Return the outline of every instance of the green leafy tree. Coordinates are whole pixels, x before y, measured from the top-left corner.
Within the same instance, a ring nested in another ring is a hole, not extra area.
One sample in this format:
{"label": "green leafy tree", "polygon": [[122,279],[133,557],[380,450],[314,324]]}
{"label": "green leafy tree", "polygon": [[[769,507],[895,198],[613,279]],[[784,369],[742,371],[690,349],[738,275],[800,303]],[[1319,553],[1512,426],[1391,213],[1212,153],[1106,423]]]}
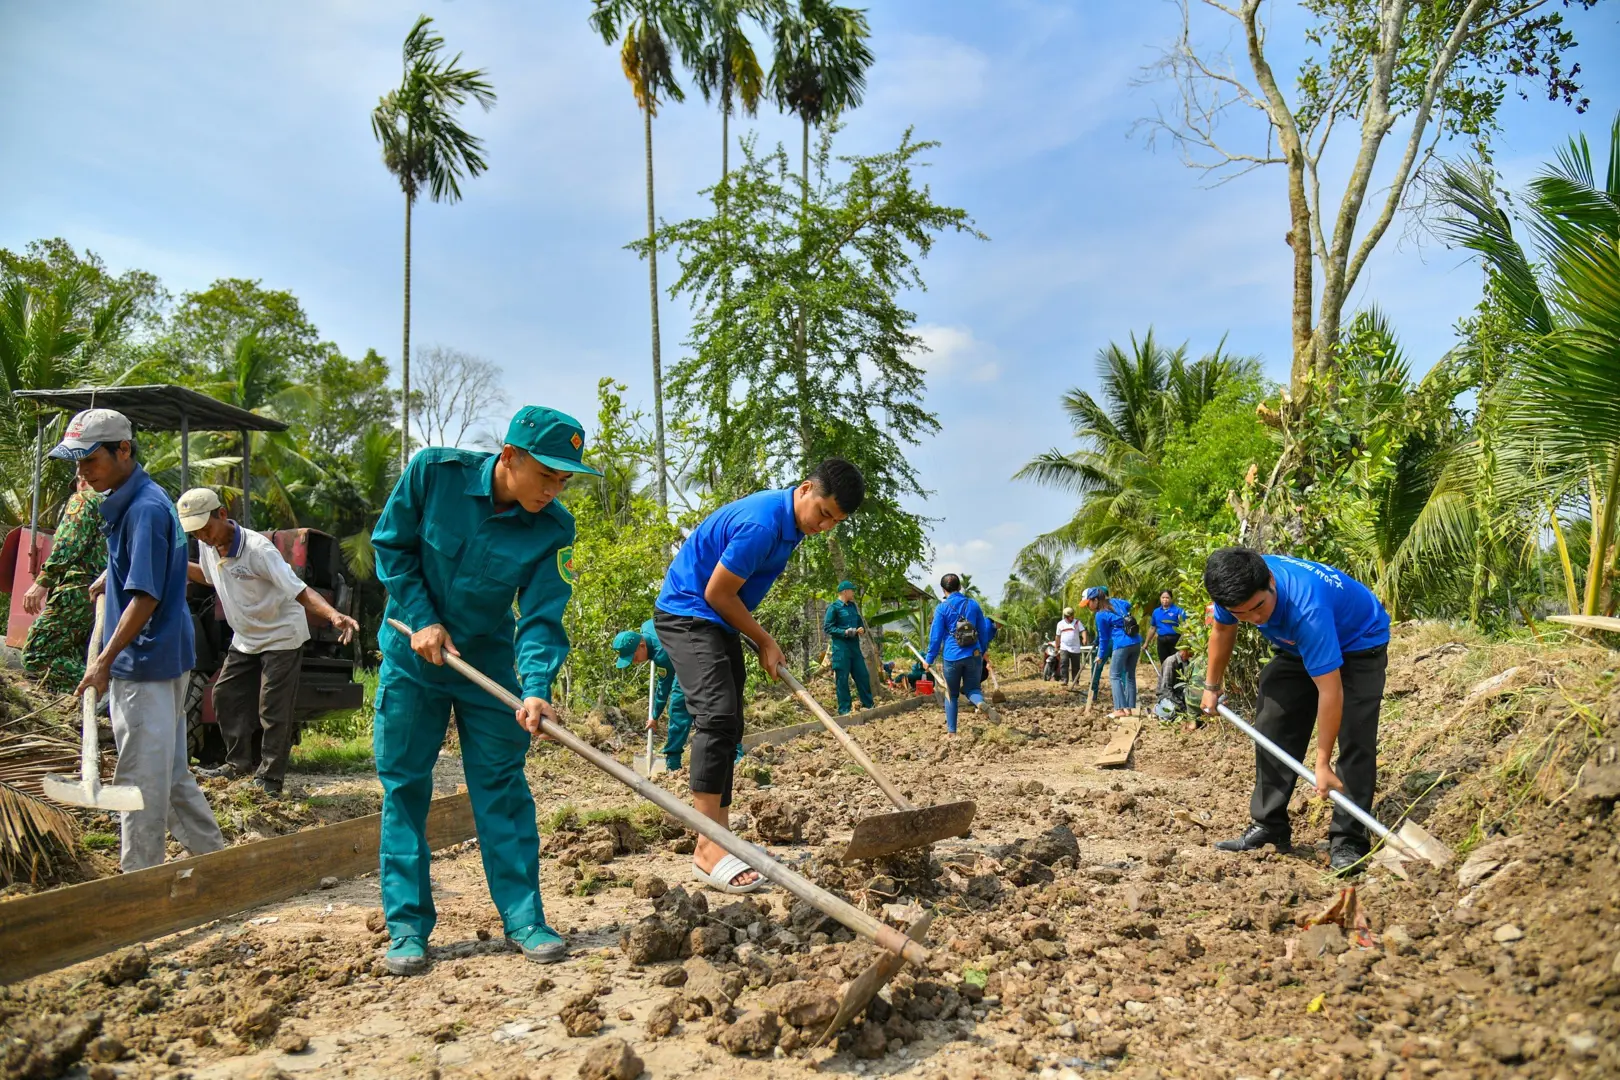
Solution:
{"label": "green leafy tree", "polygon": [[[1550,100],[1587,108],[1570,54],[1577,44],[1560,8],[1594,6],[1595,0],[1450,0],[1441,4],[1408,0],[1300,0],[1306,15],[1306,55],[1294,75],[1293,93],[1272,63],[1278,44],[1268,34],[1263,0],[1181,0],[1181,33],[1160,60],[1158,71],[1175,83],[1179,99],[1148,123],[1172,138],[1191,167],[1223,176],[1277,164],[1284,167],[1293,256],[1290,409],[1302,408],[1312,383],[1332,383],[1342,312],[1372,252],[1385,236],[1412,189],[1435,163],[1442,144],[1461,138],[1483,152],[1498,131],[1501,104],[1511,88],[1527,99],[1531,85],[1540,82]],[[1247,147],[1229,143],[1221,125],[1233,111],[1263,118],[1265,139]],[[1327,154],[1334,133],[1357,140],[1343,187],[1324,186],[1327,162],[1343,160],[1343,153]],[[1223,39],[1234,28],[1243,48],[1239,64],[1203,45],[1205,15],[1214,22],[1208,39]],[[1374,170],[1391,140],[1398,159],[1380,175],[1381,192],[1372,190]]]}
{"label": "green leafy tree", "polygon": [[487,111],[494,106],[497,97],[483,70],[461,68],[461,54],[445,58],[443,38],[431,30],[432,18],[420,15],[405,39],[402,52],[403,74],[401,85],[385,94],[371,114],[372,131],[381,146],[384,164],[397,180],[405,197],[403,338],[401,356],[401,469],[410,455],[410,354],[411,246],[412,213],[416,199],[425,188],[433,202],[460,202],[462,178],[474,178],[487,170],[480,139],[461,126],[456,114],[471,99]]}
{"label": "green leafy tree", "polygon": [[[1442,184],[1448,212],[1442,230],[1453,243],[1478,253],[1493,278],[1496,297],[1514,339],[1521,343],[1506,374],[1496,386],[1502,402],[1502,477],[1507,500],[1525,507],[1554,529],[1568,595],[1584,614],[1612,613],[1616,605],[1615,575],[1620,569],[1620,413],[1613,405],[1620,397],[1620,118],[1611,126],[1607,171],[1599,171],[1585,137],[1574,138],[1530,184],[1515,206],[1531,241],[1528,250],[1514,232],[1513,219],[1495,195],[1492,176],[1483,165],[1448,167]],[[1584,583],[1578,581],[1560,515],[1587,537]]]}
{"label": "green leafy tree", "polygon": [[668,476],[660,334],[657,259],[652,122],[662,99],[684,101],[684,92],[675,73],[677,59],[689,67],[701,67],[699,34],[701,13],[687,0],[594,0],[594,9],[588,20],[607,45],[619,44],[621,65],[642,115],[644,133],[647,241],[640,249],[648,260],[655,437],[655,477],[659,507],[668,507]]}

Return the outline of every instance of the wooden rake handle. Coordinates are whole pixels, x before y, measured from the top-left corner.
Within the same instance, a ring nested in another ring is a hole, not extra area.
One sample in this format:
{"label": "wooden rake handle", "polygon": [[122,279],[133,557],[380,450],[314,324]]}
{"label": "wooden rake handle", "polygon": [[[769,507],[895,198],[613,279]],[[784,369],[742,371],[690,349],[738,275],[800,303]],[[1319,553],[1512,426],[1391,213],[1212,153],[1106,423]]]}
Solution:
{"label": "wooden rake handle", "polygon": [[[774,860],[768,853],[717,824],[657,785],[642,779],[632,770],[588,744],[560,724],[542,718],[540,732],[582,758],[739,859],[763,877],[820,910],[860,936],[919,965],[927,962],[930,951],[898,930],[815,885]],[[446,651],[443,656],[447,665],[515,711],[523,708],[522,700],[459,657]],[[389,619],[389,625],[408,637],[414,632],[399,620]]]}
{"label": "wooden rake handle", "polygon": [[[869,774],[889,800],[900,810],[915,809],[841,725],[834,720],[790,671],[785,662],[778,666],[777,674],[790,689],[793,695],[838,741],[847,753]],[[743,636],[742,640],[758,655],[759,648],[750,638]]]}

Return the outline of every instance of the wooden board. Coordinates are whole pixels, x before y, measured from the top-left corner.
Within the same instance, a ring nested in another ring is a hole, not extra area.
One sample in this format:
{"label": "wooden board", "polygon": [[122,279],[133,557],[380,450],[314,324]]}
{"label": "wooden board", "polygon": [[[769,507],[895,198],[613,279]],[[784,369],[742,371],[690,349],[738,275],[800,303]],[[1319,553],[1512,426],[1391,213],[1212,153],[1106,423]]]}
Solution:
{"label": "wooden board", "polygon": [[1113,768],[1127,766],[1142,726],[1138,719],[1126,717],[1122,727],[1116,730],[1111,739],[1094,764],[1099,768]]}
{"label": "wooden board", "polygon": [[[803,736],[827,731],[818,720],[804,723],[769,729],[747,735],[741,741],[745,749],[767,744],[778,745]],[[934,700],[933,696],[921,695],[878,706],[872,709],[837,718],[845,728],[858,726],[912,710]]]}
{"label": "wooden board", "polygon": [[[322,877],[349,877],[378,869],[381,815],[372,815],[241,845],[147,869],[0,903],[0,984],[13,982],[318,888]],[[462,842],[475,834],[469,797],[464,793],[432,800],[427,827],[429,848],[435,851]]]}
{"label": "wooden board", "polygon": [[1548,621],[1585,628],[1620,632],[1620,618],[1604,616],[1574,615],[1554,615],[1546,617]]}

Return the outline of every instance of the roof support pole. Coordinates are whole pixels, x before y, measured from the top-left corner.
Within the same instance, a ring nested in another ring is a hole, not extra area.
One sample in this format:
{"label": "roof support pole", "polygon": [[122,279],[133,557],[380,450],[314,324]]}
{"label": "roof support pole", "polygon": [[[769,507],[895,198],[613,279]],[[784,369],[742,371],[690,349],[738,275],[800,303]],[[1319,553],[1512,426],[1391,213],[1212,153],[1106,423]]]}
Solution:
{"label": "roof support pole", "polygon": [[243,501],[240,524],[245,528],[252,529],[251,490],[251,432],[247,429],[242,429],[242,497]]}
{"label": "roof support pole", "polygon": [[183,493],[191,488],[189,461],[189,415],[182,410],[180,418],[180,450],[181,492]]}

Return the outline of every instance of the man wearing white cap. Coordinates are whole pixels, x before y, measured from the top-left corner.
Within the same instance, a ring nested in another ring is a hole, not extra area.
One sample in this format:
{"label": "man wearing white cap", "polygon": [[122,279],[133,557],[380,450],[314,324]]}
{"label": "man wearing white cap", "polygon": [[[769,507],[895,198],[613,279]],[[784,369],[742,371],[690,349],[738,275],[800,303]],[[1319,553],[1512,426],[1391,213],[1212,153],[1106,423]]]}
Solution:
{"label": "man wearing white cap", "polygon": [[194,662],[194,629],[185,601],[187,578],[186,539],[171,501],[136,461],[131,423],[120,412],[91,408],[74,416],[52,457],[75,461],[79,477],[105,496],[99,507],[108,541],[108,570],[91,590],[95,596],[105,592],[105,620],[100,653],[89,662],[77,692],[93,689],[107,698],[119,757],[113,783],[137,785],[143,796],[145,809],[121,814],[121,870],[130,872],[163,863],[167,830],[193,855],[223,849],[224,841],[212,812],[188,766],[184,701],[187,676]]}
{"label": "man wearing white cap", "polygon": [[[211,488],[196,488],[183,493],[177,504],[181,529],[198,539],[198,561],[189,565],[190,580],[214,587],[234,636],[214,687],[214,707],[226,748],[226,764],[203,775],[237,778],[252,775],[256,786],[271,795],[280,795],[290,750],[303,647],[310,637],[305,611],[335,627],[346,644],[358,628],[357,621],[335,610],[319,593],[305,585],[269,539],[228,519],[218,494]],[[255,735],[262,736],[256,753]]]}

